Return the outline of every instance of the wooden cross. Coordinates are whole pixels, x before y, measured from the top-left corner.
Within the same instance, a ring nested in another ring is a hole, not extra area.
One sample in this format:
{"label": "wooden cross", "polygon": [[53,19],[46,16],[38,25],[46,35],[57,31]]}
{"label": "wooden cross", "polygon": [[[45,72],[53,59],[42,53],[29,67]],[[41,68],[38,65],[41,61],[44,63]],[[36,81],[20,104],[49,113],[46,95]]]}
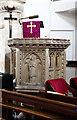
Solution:
{"label": "wooden cross", "polygon": [[32,22],[30,22],[30,25],[27,25],[27,28],[31,27],[31,33],[30,31],[31,35],[33,33],[32,30],[33,27],[36,27],[36,25],[32,25]]}
{"label": "wooden cross", "polygon": [[12,20],[17,20],[17,18],[12,18],[12,12],[10,12],[9,17],[5,17],[4,20],[9,20],[9,38],[12,38]]}

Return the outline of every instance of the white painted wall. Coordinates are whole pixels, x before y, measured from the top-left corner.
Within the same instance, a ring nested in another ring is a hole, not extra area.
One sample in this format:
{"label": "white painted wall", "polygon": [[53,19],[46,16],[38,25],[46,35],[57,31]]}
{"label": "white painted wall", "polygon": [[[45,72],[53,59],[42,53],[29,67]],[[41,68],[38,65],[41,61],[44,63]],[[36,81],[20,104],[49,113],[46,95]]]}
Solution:
{"label": "white painted wall", "polygon": [[[68,5],[68,2],[64,2],[63,3],[63,11],[65,12],[59,11],[58,13],[54,12],[59,10],[58,9],[60,10],[60,7],[62,8],[62,6],[60,6],[59,7],[59,3],[58,1],[56,2],[51,2],[51,26],[50,33],[50,37],[57,38],[69,39],[71,43],[71,45],[67,48],[66,52],[67,50],[66,55],[66,60],[75,60],[75,13],[70,13],[67,11],[66,10],[66,3],[67,3],[68,8],[72,9],[69,7],[71,7],[69,3]],[[74,8],[75,4],[75,2],[73,6]],[[58,3],[58,6],[57,4],[54,3]],[[61,1],[60,5],[62,3]],[[55,10],[54,9],[55,7]]]}
{"label": "white painted wall", "polygon": [[[75,16],[75,55],[76,57],[75,57],[77,61],[77,11],[76,11]],[[76,1],[75,6],[76,10],[77,10],[77,3]]]}
{"label": "white painted wall", "polygon": [[66,70],[66,80],[69,85],[70,83],[70,78],[71,78],[75,77],[76,73],[76,71],[75,67],[67,67]]}
{"label": "white painted wall", "polygon": [[[75,3],[77,0],[56,0],[58,1],[55,0],[56,1],[52,3],[54,12],[59,12],[66,11],[70,10],[75,9]],[[54,1],[54,0],[53,0],[53,1]]]}

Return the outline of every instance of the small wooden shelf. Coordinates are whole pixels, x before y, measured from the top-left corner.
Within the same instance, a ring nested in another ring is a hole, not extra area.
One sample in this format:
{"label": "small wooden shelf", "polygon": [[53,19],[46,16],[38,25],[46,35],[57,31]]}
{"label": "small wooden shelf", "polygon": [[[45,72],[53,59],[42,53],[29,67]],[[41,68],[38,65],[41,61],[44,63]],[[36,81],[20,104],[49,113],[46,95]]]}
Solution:
{"label": "small wooden shelf", "polygon": [[67,61],[67,62],[66,66],[69,67],[77,67],[77,61]]}

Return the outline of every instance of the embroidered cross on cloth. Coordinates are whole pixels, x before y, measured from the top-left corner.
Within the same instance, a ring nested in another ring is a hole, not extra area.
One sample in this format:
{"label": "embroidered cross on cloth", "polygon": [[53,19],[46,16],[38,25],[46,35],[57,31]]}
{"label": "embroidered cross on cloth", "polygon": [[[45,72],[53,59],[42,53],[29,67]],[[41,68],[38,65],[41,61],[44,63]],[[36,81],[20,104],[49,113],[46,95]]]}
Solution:
{"label": "embroidered cross on cloth", "polygon": [[39,38],[40,36],[40,21],[31,21],[27,22],[23,22],[23,38]]}

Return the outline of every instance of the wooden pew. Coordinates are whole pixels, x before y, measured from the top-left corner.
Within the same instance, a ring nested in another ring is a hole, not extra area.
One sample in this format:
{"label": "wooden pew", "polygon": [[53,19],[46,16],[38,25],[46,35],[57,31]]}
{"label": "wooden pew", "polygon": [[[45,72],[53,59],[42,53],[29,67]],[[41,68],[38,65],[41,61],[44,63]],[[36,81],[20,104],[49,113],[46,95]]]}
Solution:
{"label": "wooden pew", "polygon": [[[76,119],[77,117],[77,105],[63,102],[54,100],[52,100],[40,97],[30,95],[26,94],[19,93],[11,91],[4,90],[0,90],[1,93],[2,91],[2,103],[0,103],[0,105],[7,109],[10,109],[23,112],[27,114],[36,116],[38,118],[42,118],[42,120],[44,119],[45,120],[45,119],[53,120],[57,119],[55,120],[67,120],[67,118],[70,118],[70,119],[71,120],[71,118],[74,118]],[[20,103],[20,104],[16,104],[15,100],[16,101],[19,103]],[[12,103],[8,101],[10,101],[11,99]],[[23,107],[21,104],[21,103],[23,103]],[[66,119],[65,117],[66,115]]]}
{"label": "wooden pew", "polygon": [[77,105],[77,97],[65,96],[67,95],[56,93],[58,92],[48,91],[49,92],[43,91],[39,91],[40,95],[45,98],[53,100],[61,101],[62,102],[69,103]]}

